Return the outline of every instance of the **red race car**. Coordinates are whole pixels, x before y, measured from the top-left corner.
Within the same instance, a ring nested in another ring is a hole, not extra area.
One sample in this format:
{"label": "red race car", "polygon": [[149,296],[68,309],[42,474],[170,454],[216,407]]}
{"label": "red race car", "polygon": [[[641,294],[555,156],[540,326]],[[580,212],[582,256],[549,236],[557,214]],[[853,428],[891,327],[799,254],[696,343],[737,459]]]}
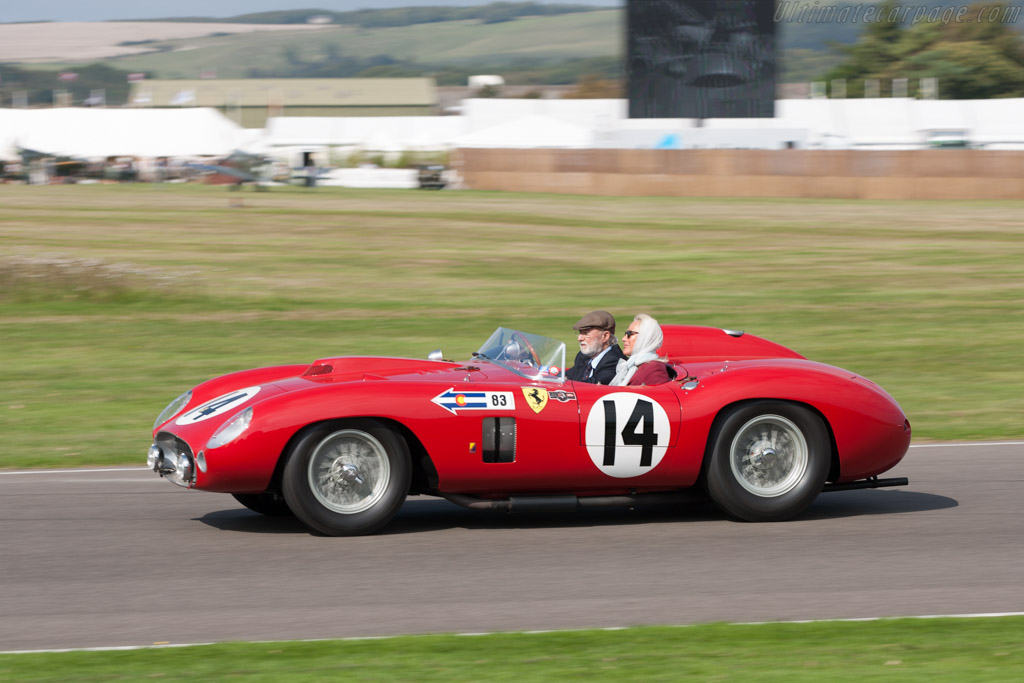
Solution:
{"label": "red race car", "polygon": [[902,460],[911,439],[911,425],[897,403],[882,388],[855,373],[806,359],[792,350],[750,334],[706,327],[665,325],[661,353],[676,370],[676,380],[655,386],[612,387],[566,380],[564,342],[500,327],[467,362],[442,361],[439,350],[426,360],[380,357],[339,357],[233,373],[204,382],[175,399],[156,419],[147,466],[179,486],[232,494],[244,506],[264,514],[293,514],[315,531],[329,535],[367,534],[388,523],[410,493],[439,496],[469,508],[515,510],[602,506],[632,507],[645,502],[672,503],[686,487],[703,486],[716,504],[733,517],[750,521],[779,521],[799,515],[822,491],[906,485],[906,478],[877,478]]}

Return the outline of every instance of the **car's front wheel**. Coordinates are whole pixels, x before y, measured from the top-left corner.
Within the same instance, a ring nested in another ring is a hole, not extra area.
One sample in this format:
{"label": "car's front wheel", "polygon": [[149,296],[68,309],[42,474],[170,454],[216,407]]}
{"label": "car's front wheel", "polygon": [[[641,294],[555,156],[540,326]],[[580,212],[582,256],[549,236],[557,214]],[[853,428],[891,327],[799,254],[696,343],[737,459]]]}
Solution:
{"label": "car's front wheel", "polygon": [[747,521],[780,521],[794,517],[804,510],[820,493],[828,474],[830,463],[830,442],[826,427],[821,417],[805,407],[781,401],[763,400],[740,405],[726,414],[717,428],[707,474],[707,489],[712,499],[729,514]]}
{"label": "car's front wheel", "polygon": [[293,447],[284,471],[283,492],[288,505],[299,519],[315,530],[327,535],[338,536],[367,534],[377,530],[391,519],[405,500],[410,485],[411,467],[408,448],[403,438],[390,428],[374,420],[360,419],[334,422],[317,426],[304,434]]}

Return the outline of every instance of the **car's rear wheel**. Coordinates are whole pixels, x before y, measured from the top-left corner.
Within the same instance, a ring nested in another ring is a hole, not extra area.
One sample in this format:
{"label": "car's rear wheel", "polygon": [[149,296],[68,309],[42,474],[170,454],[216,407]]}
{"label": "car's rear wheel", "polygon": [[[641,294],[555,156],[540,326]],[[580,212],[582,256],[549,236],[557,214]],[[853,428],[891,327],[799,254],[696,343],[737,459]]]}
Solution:
{"label": "car's rear wheel", "polygon": [[725,415],[717,428],[707,474],[707,488],[712,499],[724,510],[735,517],[749,521],[781,521],[799,515],[820,493],[828,474],[830,462],[830,443],[826,427],[821,417],[803,406],[781,401],[762,400],[740,405]]}
{"label": "car's rear wheel", "polygon": [[306,432],[293,447],[284,471],[283,488],[285,499],[298,518],[313,529],[327,535],[341,536],[366,534],[377,530],[391,519],[405,500],[411,479],[411,466],[408,448],[403,438],[393,430],[374,420],[361,419],[325,423]]}
{"label": "car's rear wheel", "polygon": [[231,494],[237,501],[247,508],[258,513],[269,516],[291,516],[294,514],[288,506],[282,494],[268,491],[256,494]]}

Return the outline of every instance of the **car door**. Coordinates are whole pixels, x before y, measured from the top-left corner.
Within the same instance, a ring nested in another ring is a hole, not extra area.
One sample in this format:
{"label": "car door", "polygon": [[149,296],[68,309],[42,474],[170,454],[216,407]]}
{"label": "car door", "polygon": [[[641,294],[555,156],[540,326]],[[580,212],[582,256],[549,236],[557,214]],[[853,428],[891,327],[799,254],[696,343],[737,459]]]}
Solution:
{"label": "car door", "polygon": [[628,487],[633,488],[667,486],[673,481],[672,453],[680,438],[681,412],[677,386],[673,383],[651,386],[614,387],[577,382],[571,383],[579,405],[579,441],[581,445],[581,467],[588,470],[584,482],[598,485],[602,488]]}
{"label": "car door", "polygon": [[482,494],[565,492],[575,490],[579,483],[581,468],[581,445],[578,438],[579,412],[575,394],[562,383],[534,381],[527,379],[515,383],[490,381],[484,372],[473,372],[469,383],[439,393],[432,401],[439,409],[427,428],[419,430],[423,442],[433,458],[444,490]]}

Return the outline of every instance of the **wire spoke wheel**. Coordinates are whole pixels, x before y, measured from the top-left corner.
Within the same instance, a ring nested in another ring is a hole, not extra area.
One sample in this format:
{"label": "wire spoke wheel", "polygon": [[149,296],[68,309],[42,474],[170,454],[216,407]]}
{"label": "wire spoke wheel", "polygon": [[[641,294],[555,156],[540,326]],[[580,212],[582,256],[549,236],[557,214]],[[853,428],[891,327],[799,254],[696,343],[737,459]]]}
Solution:
{"label": "wire spoke wheel", "polygon": [[769,497],[782,495],[793,489],[802,479],[807,468],[809,459],[808,444],[801,430],[790,420],[778,415],[761,415],[752,419],[741,427],[732,442],[730,449],[730,464],[737,482],[745,489],[755,495]]}
{"label": "wire spoke wheel", "polygon": [[411,461],[407,443],[396,429],[375,419],[358,418],[313,425],[300,434],[290,449],[282,480],[284,498],[299,519],[319,533],[336,536],[360,535],[376,531],[391,519],[405,500],[411,482]]}
{"label": "wire spoke wheel", "polygon": [[390,477],[390,467],[387,454],[378,440],[368,433],[356,430],[341,430],[326,437],[315,449],[309,461],[308,472],[310,488],[317,499],[324,507],[342,514],[354,514],[370,508],[378,502],[386,490]]}
{"label": "wire spoke wheel", "polygon": [[717,418],[710,440],[705,485],[712,499],[728,514],[742,520],[759,522],[791,519],[802,512],[820,493],[830,469],[831,449],[828,429],[823,419],[810,408],[796,403],[770,399],[763,399],[739,404],[727,409]]}

